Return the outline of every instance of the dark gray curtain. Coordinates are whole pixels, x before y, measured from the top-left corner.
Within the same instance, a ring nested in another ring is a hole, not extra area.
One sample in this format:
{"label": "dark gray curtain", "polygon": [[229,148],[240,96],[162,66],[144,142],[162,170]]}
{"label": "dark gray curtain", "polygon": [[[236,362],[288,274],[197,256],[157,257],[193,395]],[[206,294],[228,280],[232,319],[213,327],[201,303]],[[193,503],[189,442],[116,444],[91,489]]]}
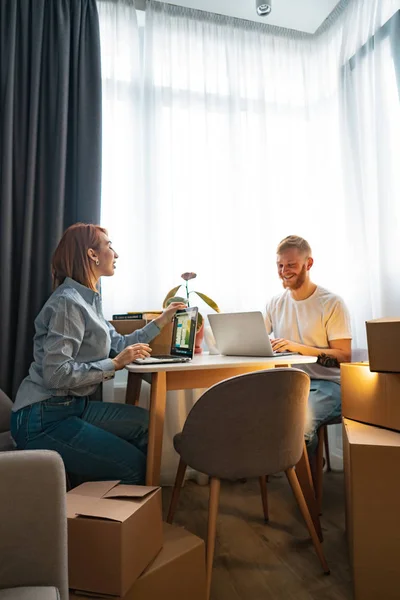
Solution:
{"label": "dark gray curtain", "polygon": [[76,221],[99,222],[100,214],[101,147],[101,79],[99,25],[95,0],[0,0],[0,311],[0,388],[13,397],[31,362],[34,318],[51,292],[50,262],[52,254],[65,228]]}

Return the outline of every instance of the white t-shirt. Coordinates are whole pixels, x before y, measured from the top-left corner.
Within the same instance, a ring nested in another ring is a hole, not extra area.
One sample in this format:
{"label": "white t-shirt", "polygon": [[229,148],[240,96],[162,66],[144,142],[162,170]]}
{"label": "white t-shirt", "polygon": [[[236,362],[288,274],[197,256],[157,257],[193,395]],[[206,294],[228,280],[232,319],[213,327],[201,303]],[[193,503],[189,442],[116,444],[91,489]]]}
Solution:
{"label": "white t-shirt", "polygon": [[[302,344],[323,349],[329,348],[329,341],[340,339],[351,339],[350,317],[347,309],[342,299],[338,296],[321,287],[317,286],[313,294],[306,299],[297,301],[293,299],[290,291],[286,289],[281,295],[272,298],[266,307],[266,326],[269,334],[273,333],[275,338],[284,338]],[[340,368],[329,368],[315,363],[308,365],[301,365],[300,368],[309,374],[311,378],[330,380],[340,383]]]}

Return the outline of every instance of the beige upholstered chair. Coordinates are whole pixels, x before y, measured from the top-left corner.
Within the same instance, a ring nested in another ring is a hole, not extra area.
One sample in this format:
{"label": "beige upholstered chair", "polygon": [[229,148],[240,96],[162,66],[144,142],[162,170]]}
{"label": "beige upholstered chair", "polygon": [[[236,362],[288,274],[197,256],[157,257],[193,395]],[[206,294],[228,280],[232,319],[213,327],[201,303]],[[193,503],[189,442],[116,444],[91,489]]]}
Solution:
{"label": "beige upholstered chair", "polygon": [[63,462],[56,452],[44,450],[30,450],[24,451],[0,452],[0,600],[68,600],[67,527],[65,500],[65,475]]}
{"label": "beige upholstered chair", "polygon": [[309,376],[297,369],[281,368],[251,373],[231,378],[213,386],[202,395],[187,417],[182,433],[175,435],[174,446],[180,456],[180,460],[167,521],[172,522],[187,465],[211,476],[207,549],[207,589],[209,598],[216,531],[216,523],[221,479],[259,478],[265,519],[268,520],[266,476],[279,472],[285,472],[311,536],[315,548],[325,573],[330,573],[306,503],[299,484],[294,467],[300,460],[304,446],[304,432],[306,408],[310,385]]}

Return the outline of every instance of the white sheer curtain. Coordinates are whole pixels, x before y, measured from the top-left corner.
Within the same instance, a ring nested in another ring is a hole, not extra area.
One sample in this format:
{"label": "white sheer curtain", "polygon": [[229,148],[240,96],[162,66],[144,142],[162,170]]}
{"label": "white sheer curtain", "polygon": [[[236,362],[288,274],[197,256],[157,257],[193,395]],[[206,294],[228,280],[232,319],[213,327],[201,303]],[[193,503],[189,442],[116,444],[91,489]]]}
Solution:
{"label": "white sheer curtain", "polygon": [[[198,272],[194,287],[214,298],[223,310],[263,309],[267,298],[281,290],[275,270],[275,248],[280,239],[292,232],[307,238],[314,252],[313,280],[342,295],[351,310],[356,347],[365,347],[365,319],[400,313],[399,253],[397,247],[400,205],[398,160],[400,139],[399,78],[393,18],[389,35],[381,35],[381,29],[400,7],[399,0],[353,0],[334,21],[315,37],[148,1],[144,26],[138,28],[133,1],[99,2],[102,43],[104,89],[103,220],[120,255],[116,277],[102,283],[105,313],[158,308],[166,292],[179,282],[182,271]],[[167,440],[179,429],[196,394],[168,404]],[[164,482],[172,477],[173,449],[166,443],[164,459]],[[207,315],[207,308],[199,303],[200,310]]]}
{"label": "white sheer curtain", "polygon": [[357,2],[350,6],[344,19],[340,78],[343,143],[343,168],[346,184],[345,223],[348,232],[347,250],[350,260],[342,278],[349,290],[349,302],[353,316],[353,327],[356,339],[365,339],[365,320],[382,316],[400,316],[400,253],[398,247],[400,231],[400,171],[399,167],[400,145],[400,2]]}
{"label": "white sheer curtain", "polygon": [[100,28],[103,88],[103,162],[101,223],[108,228],[113,244],[120,256],[115,276],[111,279],[103,278],[102,283],[103,306],[106,317],[110,318],[114,312],[123,312],[143,307],[141,289],[150,271],[146,256],[148,230],[145,222],[146,198],[142,191],[143,153],[141,141],[142,130],[141,101],[141,83],[139,30],[134,0],[99,0],[98,5]]}
{"label": "white sheer curtain", "polygon": [[[217,300],[224,310],[261,309],[267,297],[280,291],[274,264],[276,242],[291,232],[308,238],[315,253],[314,280],[342,295],[351,309],[356,346],[365,346],[365,319],[400,312],[400,282],[390,274],[399,271],[395,232],[399,207],[398,172],[394,165],[398,154],[399,101],[393,57],[393,36],[377,43],[367,56],[353,59],[360,66],[349,68],[348,63],[360,47],[378,31],[399,6],[398,0],[354,0],[332,26],[315,38],[272,29],[150,1],[146,12],[144,110],[146,145],[146,196],[153,211],[150,226],[153,238],[149,261],[160,274],[150,282],[149,297],[158,298],[179,279],[176,275],[187,269],[200,273],[196,285]],[[171,251],[158,261],[166,247]]]}
{"label": "white sheer curtain", "polygon": [[[164,291],[177,282],[184,269],[198,272],[197,286],[215,299],[224,310],[263,309],[267,298],[281,289],[275,270],[275,247],[284,236],[296,232],[308,238],[315,251],[317,280],[336,289],[340,284],[340,271],[327,238],[327,226],[337,232],[337,254],[342,248],[343,203],[336,200],[343,197],[340,174],[336,73],[325,68],[333,48],[314,53],[312,41],[306,35],[295,38],[284,32],[274,35],[259,26],[171,6],[150,2],[146,11],[144,111],[147,148],[146,196],[153,211],[150,227],[153,235],[149,259],[158,275],[151,280],[150,296],[161,299]],[[338,61],[339,47],[332,56]],[[329,225],[325,216],[329,210]]]}
{"label": "white sheer curtain", "polygon": [[398,155],[399,99],[393,54],[393,35],[377,41],[369,51],[356,53],[393,14],[399,6],[399,0],[354,0],[332,27],[315,38],[278,30],[276,34],[266,27],[150,1],[146,13],[143,69],[139,59],[139,34],[133,0],[99,2],[104,86],[104,130],[102,223],[108,227],[120,257],[116,277],[102,283],[106,316],[118,311],[158,308],[167,290],[180,282],[180,273],[191,269],[199,273],[194,286],[214,298],[224,310],[262,309],[267,298],[281,289],[274,266],[274,250],[280,239],[292,231],[309,239],[315,253],[314,279],[342,295],[351,307],[357,345],[365,345],[364,319],[395,312],[400,300],[400,282],[392,275],[399,267],[395,244],[399,205],[399,177],[395,162]]}

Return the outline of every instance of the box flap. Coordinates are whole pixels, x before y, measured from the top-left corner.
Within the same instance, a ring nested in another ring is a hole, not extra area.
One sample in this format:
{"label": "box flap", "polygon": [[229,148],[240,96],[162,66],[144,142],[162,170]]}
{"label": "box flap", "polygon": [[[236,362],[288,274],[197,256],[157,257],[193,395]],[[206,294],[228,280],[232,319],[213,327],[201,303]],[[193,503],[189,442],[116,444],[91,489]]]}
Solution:
{"label": "box flap", "polygon": [[133,515],[141,506],[141,502],[137,501],[129,502],[116,499],[111,500],[105,499],[98,499],[100,500],[91,499],[91,503],[83,504],[77,508],[77,516],[92,517],[120,522],[123,522]]}
{"label": "box flap", "polygon": [[128,485],[122,484],[115,486],[104,494],[102,498],[135,498],[139,499],[144,497],[157,490],[159,488],[156,486],[150,486]]}
{"label": "box flap", "polygon": [[367,324],[382,323],[391,323],[396,322],[400,323],[400,317],[386,317],[382,318],[379,318],[371,320],[366,321]]}
{"label": "box flap", "polygon": [[113,488],[120,483],[120,480],[116,480],[112,481],[107,481],[87,482],[80,485],[72,490],[68,492],[67,496],[70,495],[74,495],[85,496],[95,498],[101,498],[108,492]]}
{"label": "box flap", "polygon": [[90,509],[94,501],[93,498],[89,497],[82,496],[70,494],[68,493],[66,496],[66,500],[67,518],[74,518],[78,515],[81,510]]}
{"label": "box flap", "polygon": [[400,433],[386,429],[365,424],[345,418],[343,421],[346,428],[347,437],[350,445],[373,446],[383,446],[400,447]]}
{"label": "box flap", "polygon": [[119,481],[94,482],[87,482],[68,492],[67,497],[67,514],[68,518],[73,518],[79,516],[85,516],[123,522],[131,516],[141,506],[143,499],[160,488],[153,486],[118,485]]}

